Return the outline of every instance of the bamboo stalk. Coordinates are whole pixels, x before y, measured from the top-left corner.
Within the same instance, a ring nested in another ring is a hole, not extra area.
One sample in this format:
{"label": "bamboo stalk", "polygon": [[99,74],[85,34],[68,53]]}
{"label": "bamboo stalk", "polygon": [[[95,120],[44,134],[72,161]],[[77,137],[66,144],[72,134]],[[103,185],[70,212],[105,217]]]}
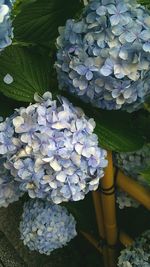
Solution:
{"label": "bamboo stalk", "polygon": [[115,200],[115,193],[113,193],[114,187],[114,177],[113,170],[112,153],[108,151],[108,166],[105,171],[105,175],[102,180],[101,184],[103,189],[105,189],[107,193],[107,195],[102,193],[101,195],[102,203],[104,218],[104,222],[106,235],[106,239],[109,247],[108,249],[108,253],[109,263],[108,267],[116,267],[117,253],[115,247],[117,243],[118,236],[117,229],[116,215]]}
{"label": "bamboo stalk", "polygon": [[[102,253],[102,249],[99,245],[99,243],[93,236],[86,232],[82,231],[79,232],[85,237],[86,241],[87,240],[101,253]],[[120,241],[125,247],[128,246],[132,245],[134,242],[134,241],[130,236],[125,233],[126,232],[121,231],[119,237]]]}
{"label": "bamboo stalk", "polygon": [[125,232],[121,231],[120,234],[119,238],[121,243],[125,246],[129,246],[132,245],[132,244],[134,241],[131,237],[126,234]]}
{"label": "bamboo stalk", "polygon": [[[105,232],[104,221],[103,212],[102,208],[101,197],[98,191],[96,191],[92,193],[93,198],[93,202],[95,210],[96,216],[97,224],[99,235],[99,237],[105,240]],[[108,267],[108,258],[107,249],[105,245],[102,249],[103,258],[104,264],[105,267]]]}
{"label": "bamboo stalk", "polygon": [[98,241],[94,239],[94,237],[90,235],[90,234],[83,231],[80,231],[80,233],[94,246],[101,254],[102,252],[101,246],[100,248],[99,246],[99,242]]}
{"label": "bamboo stalk", "polygon": [[105,230],[103,216],[103,212],[102,208],[101,197],[98,191],[96,191],[92,193],[94,206],[95,208],[96,217],[97,223],[99,234],[101,238],[105,239]]}
{"label": "bamboo stalk", "polygon": [[135,199],[139,202],[149,210],[150,210],[150,191],[142,186],[137,183],[139,182],[137,182],[123,174],[121,171],[118,171],[117,179],[117,183],[118,187],[119,187],[126,192]]}

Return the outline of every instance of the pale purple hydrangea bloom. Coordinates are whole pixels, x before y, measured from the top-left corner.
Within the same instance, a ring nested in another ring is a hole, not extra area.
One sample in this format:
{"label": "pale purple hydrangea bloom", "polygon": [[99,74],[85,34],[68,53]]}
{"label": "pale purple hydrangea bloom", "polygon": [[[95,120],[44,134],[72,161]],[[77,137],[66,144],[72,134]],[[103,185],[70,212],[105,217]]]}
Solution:
{"label": "pale purple hydrangea bloom", "polygon": [[106,158],[107,154],[105,150],[98,147],[98,137],[93,132],[95,127],[95,123],[93,119],[88,119],[81,109],[75,107],[64,98],[60,98],[58,102],[52,100],[52,95],[48,92],[43,95],[43,98],[36,96],[37,103],[31,105],[26,108],[21,108],[17,110],[12,117],[8,118],[4,122],[0,123],[0,136],[3,136],[0,140],[0,153],[7,157],[7,161],[5,167],[9,169],[15,180],[19,182],[21,190],[28,193],[31,198],[44,198],[58,204],[64,201],[77,201],[83,199],[88,192],[98,188],[100,178],[104,176],[104,169],[107,165]]}
{"label": "pale purple hydrangea bloom", "polygon": [[0,51],[11,44],[13,35],[12,23],[10,18],[12,6],[15,1],[16,0],[10,1],[12,0],[0,0]]}
{"label": "pale purple hydrangea bloom", "polygon": [[132,245],[121,251],[121,253],[118,259],[118,263],[117,266],[122,267],[149,267],[150,265],[150,230],[145,231],[140,237],[138,237]]}
{"label": "pale purple hydrangea bloom", "polygon": [[37,200],[31,200],[26,203],[25,202],[22,218],[20,225],[21,240],[22,239],[25,246],[26,244],[31,251],[37,251],[42,254],[50,255],[52,251],[56,249],[61,248],[66,245],[72,239],[77,235],[76,228],[76,222],[73,216],[69,214],[66,208],[55,204],[51,204],[47,201]]}
{"label": "pale purple hydrangea bloom", "polygon": [[[150,144],[147,144],[143,146],[143,148],[137,151],[133,152],[127,152],[115,153],[113,154],[114,162],[115,166],[116,166],[120,169],[127,175],[132,178],[140,184],[146,188],[150,189],[149,185],[148,184],[144,178],[143,179],[140,173],[142,172],[142,171],[150,166]],[[122,208],[129,207],[133,207],[137,208],[140,204],[126,193],[119,189],[118,188],[117,195],[117,200],[116,200],[119,205],[119,208],[124,209]]]}
{"label": "pale purple hydrangea bloom", "polygon": [[57,45],[58,49],[56,67],[58,75],[59,85],[60,89],[65,89],[78,96],[83,100],[103,109],[122,109],[130,112],[140,108],[148,95],[150,94],[150,77],[149,73],[150,69],[150,12],[134,1],[124,0],[119,1],[115,0],[101,1],[103,0],[91,0],[84,10],[80,21],[68,20],[65,27],[61,27],[59,30],[60,35],[57,40]]}
{"label": "pale purple hydrangea bloom", "polygon": [[19,185],[15,180],[14,182],[14,177],[10,174],[9,170],[6,169],[4,165],[5,161],[5,158],[1,157],[0,158],[0,207],[8,207],[9,204],[19,200],[18,199],[23,195],[23,191],[22,193],[19,187]]}

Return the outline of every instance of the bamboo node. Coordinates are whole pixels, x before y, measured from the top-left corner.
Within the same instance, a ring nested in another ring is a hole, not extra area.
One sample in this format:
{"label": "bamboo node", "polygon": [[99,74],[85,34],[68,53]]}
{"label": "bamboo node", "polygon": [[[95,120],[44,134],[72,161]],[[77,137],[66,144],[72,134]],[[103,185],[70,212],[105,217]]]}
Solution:
{"label": "bamboo node", "polygon": [[116,190],[116,186],[114,183],[112,186],[108,188],[103,188],[100,184],[99,189],[100,193],[104,194],[105,195],[111,195],[115,194]]}

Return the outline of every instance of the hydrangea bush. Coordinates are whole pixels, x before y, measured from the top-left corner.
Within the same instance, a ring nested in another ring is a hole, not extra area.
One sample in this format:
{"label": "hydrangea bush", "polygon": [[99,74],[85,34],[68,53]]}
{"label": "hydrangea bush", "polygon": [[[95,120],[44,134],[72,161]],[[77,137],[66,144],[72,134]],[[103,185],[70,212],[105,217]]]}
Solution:
{"label": "hydrangea bush", "polygon": [[141,236],[137,238],[133,244],[127,248],[121,251],[121,254],[118,261],[118,266],[121,267],[149,267],[150,265],[150,230],[144,232]]}
{"label": "hydrangea bush", "polygon": [[[150,144],[145,144],[142,149],[139,150],[134,152],[123,153],[114,153],[113,156],[114,160],[114,164],[120,169],[128,176],[132,177],[135,180],[140,184],[147,188],[150,188],[148,184],[145,179],[141,177],[141,172],[145,169],[150,165]],[[121,191],[123,190],[118,190],[117,193],[117,204],[118,202],[120,208],[129,207],[135,207],[135,208],[139,206],[139,203],[136,201],[125,192]]]}
{"label": "hydrangea bush", "polygon": [[[0,117],[0,135],[0,207],[6,207],[24,195],[21,202],[27,201],[24,205],[23,213],[20,225],[20,231],[22,242],[32,251],[36,251],[42,254],[50,255],[53,250],[63,247],[76,235],[76,221],[64,206],[71,210],[78,220],[78,227],[82,229],[85,236],[89,236],[86,229],[94,233],[95,225],[90,204],[91,194],[84,203],[80,203],[90,191],[97,190],[102,177],[108,164],[106,149],[114,152],[114,164],[127,174],[145,187],[150,176],[150,142],[149,131],[150,119],[149,112],[150,80],[150,11],[133,0],[64,0],[0,0]],[[140,266],[145,267],[150,266],[147,252],[149,236],[149,231],[136,241],[135,244],[120,255],[119,266],[128,267]],[[117,201],[121,208],[140,205],[126,193],[118,190]],[[109,196],[109,184],[103,188]],[[59,34],[57,29],[61,24],[66,26],[59,29]],[[51,92],[58,97],[54,101]],[[71,103],[76,103],[81,107],[76,107]],[[84,100],[88,105],[78,99]],[[111,168],[107,168],[108,174]],[[61,90],[57,88],[58,83]],[[144,143],[149,143],[143,147]]]}
{"label": "hydrangea bush", "polygon": [[65,26],[59,29],[60,36],[57,40],[57,45],[58,49],[56,67],[58,75],[59,86],[61,89],[66,88],[66,90],[78,96],[84,101],[92,103],[94,106],[109,110],[116,109],[121,109],[129,111],[133,111],[140,108],[145,99],[150,93],[150,77],[149,73],[150,67],[150,35],[149,31],[150,23],[150,12],[136,2],[136,1],[122,0],[91,0],[83,12],[80,20],[68,20]]}
{"label": "hydrangea bush", "polygon": [[11,44],[13,35],[13,32],[11,20],[11,12],[12,6],[15,1],[16,0],[0,0],[0,51]]}
{"label": "hydrangea bush", "polygon": [[95,123],[93,119],[88,119],[81,109],[76,108],[64,98],[60,98],[58,102],[52,100],[52,94],[48,92],[43,95],[43,98],[36,96],[38,102],[25,108],[17,109],[13,115],[7,118],[4,122],[0,123],[0,154],[7,156],[5,166],[11,173],[15,181],[19,181],[21,190],[29,193],[30,198],[39,198],[46,199],[58,204],[64,201],[77,201],[83,199],[88,192],[98,188],[100,178],[104,176],[104,169],[107,165],[106,158],[107,154],[105,150],[98,147],[98,137],[93,132],[95,127]]}
{"label": "hydrangea bush", "polygon": [[37,251],[43,254],[50,255],[51,252],[56,249],[61,248],[64,246],[72,239],[77,235],[76,228],[76,222],[73,216],[69,214],[66,208],[55,204],[51,204],[47,201],[37,200],[30,200],[24,204],[24,208],[23,212],[22,219],[20,226],[21,239],[23,240],[24,244],[28,246],[31,251]]}

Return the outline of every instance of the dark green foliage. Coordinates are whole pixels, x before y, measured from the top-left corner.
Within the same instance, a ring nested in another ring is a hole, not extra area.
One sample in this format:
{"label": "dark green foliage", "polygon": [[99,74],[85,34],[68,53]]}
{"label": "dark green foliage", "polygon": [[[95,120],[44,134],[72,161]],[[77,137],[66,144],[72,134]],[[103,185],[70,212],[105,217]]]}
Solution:
{"label": "dark green foliage", "polygon": [[38,0],[36,1],[27,1],[28,4],[24,5],[24,7],[18,15],[14,21],[14,31],[15,39],[27,42],[35,42],[37,43],[49,41],[53,41],[58,35],[58,27],[64,25],[66,20],[75,16],[76,13],[80,11],[82,6],[81,1],[77,0],[64,0],[66,1],[58,0]]}
{"label": "dark green foliage", "polygon": [[144,5],[148,8],[150,8],[150,1],[148,0],[139,0],[138,2],[143,5]]}
{"label": "dark green foliage", "polygon": [[[0,57],[0,64],[1,68],[0,75],[0,91],[5,95],[16,100],[20,101],[29,102],[33,101],[34,93],[37,92],[42,95],[45,91],[49,90],[50,80],[50,62],[48,58],[35,53],[29,49],[24,47],[20,47],[16,45],[8,47],[4,50]],[[7,84],[4,82],[4,78],[8,73],[13,77],[13,81],[11,84]]]}
{"label": "dark green foliage", "polygon": [[96,119],[97,124],[95,133],[96,132],[97,133],[99,137],[100,145],[112,151],[125,151],[123,152],[134,151],[140,149],[143,145],[144,144],[144,140],[142,136],[140,134],[135,127],[134,121],[132,115],[125,112],[117,111],[101,111],[103,110],[99,111],[99,115]]}

